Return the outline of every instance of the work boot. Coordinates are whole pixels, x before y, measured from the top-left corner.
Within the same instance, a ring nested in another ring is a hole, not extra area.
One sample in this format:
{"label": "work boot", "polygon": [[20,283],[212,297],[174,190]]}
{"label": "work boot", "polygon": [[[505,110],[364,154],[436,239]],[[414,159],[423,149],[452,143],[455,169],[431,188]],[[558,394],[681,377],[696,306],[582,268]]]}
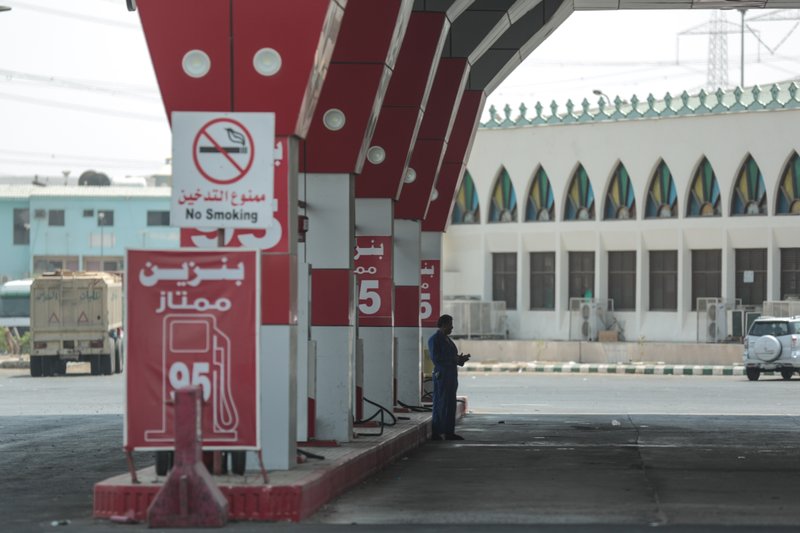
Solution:
{"label": "work boot", "polygon": [[463,437],[454,433],[450,434],[445,435],[445,440],[465,440]]}

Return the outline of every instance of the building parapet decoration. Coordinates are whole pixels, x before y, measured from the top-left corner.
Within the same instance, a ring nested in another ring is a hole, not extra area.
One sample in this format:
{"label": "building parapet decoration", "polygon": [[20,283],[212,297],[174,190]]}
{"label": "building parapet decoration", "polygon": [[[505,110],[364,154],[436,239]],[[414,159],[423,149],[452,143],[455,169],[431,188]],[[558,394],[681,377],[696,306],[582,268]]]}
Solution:
{"label": "building parapet decoration", "polygon": [[480,125],[481,129],[510,128],[532,126],[600,122],[732,113],[766,111],[788,109],[800,109],[799,85],[795,82],[774,84],[766,91],[761,89],[758,85],[744,89],[737,87],[731,91],[719,89],[711,94],[702,89],[697,95],[690,95],[685,91],[677,98],[668,93],[659,101],[651,94],[643,101],[634,95],[628,102],[618,96],[611,102],[604,96],[600,97],[595,107],[585,98],[578,109],[571,99],[565,104],[566,112],[562,112],[554,99],[549,106],[550,114],[544,116],[544,106],[538,101],[534,107],[536,114],[533,118],[527,118],[528,108],[523,102],[519,107],[519,116],[512,118],[512,109],[507,103],[503,109],[505,117],[500,117],[494,105],[489,107],[490,119]]}

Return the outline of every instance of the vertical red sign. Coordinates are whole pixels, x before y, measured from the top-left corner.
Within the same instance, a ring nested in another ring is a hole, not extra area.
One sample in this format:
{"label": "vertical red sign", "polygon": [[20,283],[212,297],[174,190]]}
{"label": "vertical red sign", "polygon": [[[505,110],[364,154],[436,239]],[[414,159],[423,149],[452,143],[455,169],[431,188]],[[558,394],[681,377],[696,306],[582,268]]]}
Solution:
{"label": "vertical red sign", "polygon": [[439,260],[422,260],[421,265],[420,298],[420,318],[422,327],[436,327],[437,322],[441,311],[441,290],[440,285],[441,281]]}
{"label": "vertical red sign", "polygon": [[[270,227],[264,229],[248,228],[237,229],[225,228],[223,247],[242,247],[280,253],[288,253],[289,249],[288,239],[289,229],[289,168],[288,159],[283,156],[289,141],[285,138],[276,138],[274,178],[274,193],[275,203],[273,217]],[[199,229],[195,228],[181,228],[180,237],[180,247],[195,248],[219,248],[218,228]]]}
{"label": "vertical red sign", "polygon": [[259,447],[258,343],[260,274],[259,253],[255,251],[235,250],[206,251],[194,250],[153,251],[129,250],[127,255],[126,304],[127,335],[125,449],[164,449],[174,446],[174,423],[173,402],[175,389],[191,385],[201,386],[203,393],[202,436],[205,449],[254,449]]}
{"label": "vertical red sign", "polygon": [[359,324],[365,326],[392,326],[392,290],[393,286],[392,271],[392,237],[386,236],[357,236],[356,241],[356,252],[354,258],[355,270],[358,286],[358,302]]}

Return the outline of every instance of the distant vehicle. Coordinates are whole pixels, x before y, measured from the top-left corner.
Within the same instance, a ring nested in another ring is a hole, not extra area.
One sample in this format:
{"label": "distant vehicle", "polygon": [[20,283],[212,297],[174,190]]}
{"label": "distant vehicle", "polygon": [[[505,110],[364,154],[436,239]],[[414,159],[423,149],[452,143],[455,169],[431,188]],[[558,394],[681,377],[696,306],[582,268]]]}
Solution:
{"label": "distant vehicle", "polygon": [[117,373],[122,371],[123,355],[122,337],[123,317],[123,288],[121,275],[104,272],[59,272],[42,274],[33,280],[30,297],[31,317],[31,333],[30,374],[35,377],[65,374],[68,361],[89,361],[92,375]]}
{"label": "distant vehicle", "polygon": [[758,380],[762,371],[779,371],[784,380],[789,380],[795,372],[800,372],[800,317],[779,317],[761,316],[753,322],[744,340],[744,361],[746,374],[749,380],[754,381]]}
{"label": "distant vehicle", "polygon": [[0,286],[0,327],[17,328],[19,334],[24,334],[30,328],[30,296],[31,286],[33,279],[10,280]]}

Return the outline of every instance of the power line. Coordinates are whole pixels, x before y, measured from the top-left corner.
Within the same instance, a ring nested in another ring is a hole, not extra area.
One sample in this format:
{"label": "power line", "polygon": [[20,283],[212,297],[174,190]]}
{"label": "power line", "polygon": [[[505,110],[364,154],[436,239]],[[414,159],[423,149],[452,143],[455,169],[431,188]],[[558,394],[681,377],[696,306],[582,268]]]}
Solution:
{"label": "power line", "polygon": [[75,160],[65,161],[56,159],[14,158],[8,158],[0,156],[0,163],[42,167],[48,167],[61,168],[70,166],[77,167],[92,167],[114,169],[127,169],[148,170],[162,166],[164,162],[158,162],[134,164],[108,163],[104,163],[92,158],[88,158],[81,160]]}
{"label": "power line", "polygon": [[109,94],[113,96],[125,96],[133,98],[160,101],[157,96],[157,92],[147,87],[121,84],[116,84],[105,82],[89,81],[49,76],[5,69],[0,68],[0,78],[4,77],[6,80],[13,81],[17,79],[55,87]]}
{"label": "power line", "polygon": [[129,112],[112,110],[96,107],[77,104],[69,104],[54,100],[49,100],[0,92],[0,99],[13,100],[40,106],[56,108],[60,110],[68,110],[86,112],[106,116],[163,123],[167,118],[161,116],[151,115],[140,113]]}
{"label": "power line", "polygon": [[121,22],[112,19],[90,16],[51,8],[32,5],[16,0],[15,3],[15,9],[35,11],[51,15],[79,20],[85,22],[128,29],[140,30],[140,26],[136,24]]}
{"label": "power line", "polygon": [[[4,154],[16,156],[30,157],[51,159],[68,160],[91,160],[99,162],[123,164],[144,165],[150,165],[155,163],[151,160],[136,159],[114,158],[102,157],[83,155],[71,155],[43,152],[4,149],[0,148],[0,157]],[[163,164],[163,160],[161,162],[155,164]]]}

